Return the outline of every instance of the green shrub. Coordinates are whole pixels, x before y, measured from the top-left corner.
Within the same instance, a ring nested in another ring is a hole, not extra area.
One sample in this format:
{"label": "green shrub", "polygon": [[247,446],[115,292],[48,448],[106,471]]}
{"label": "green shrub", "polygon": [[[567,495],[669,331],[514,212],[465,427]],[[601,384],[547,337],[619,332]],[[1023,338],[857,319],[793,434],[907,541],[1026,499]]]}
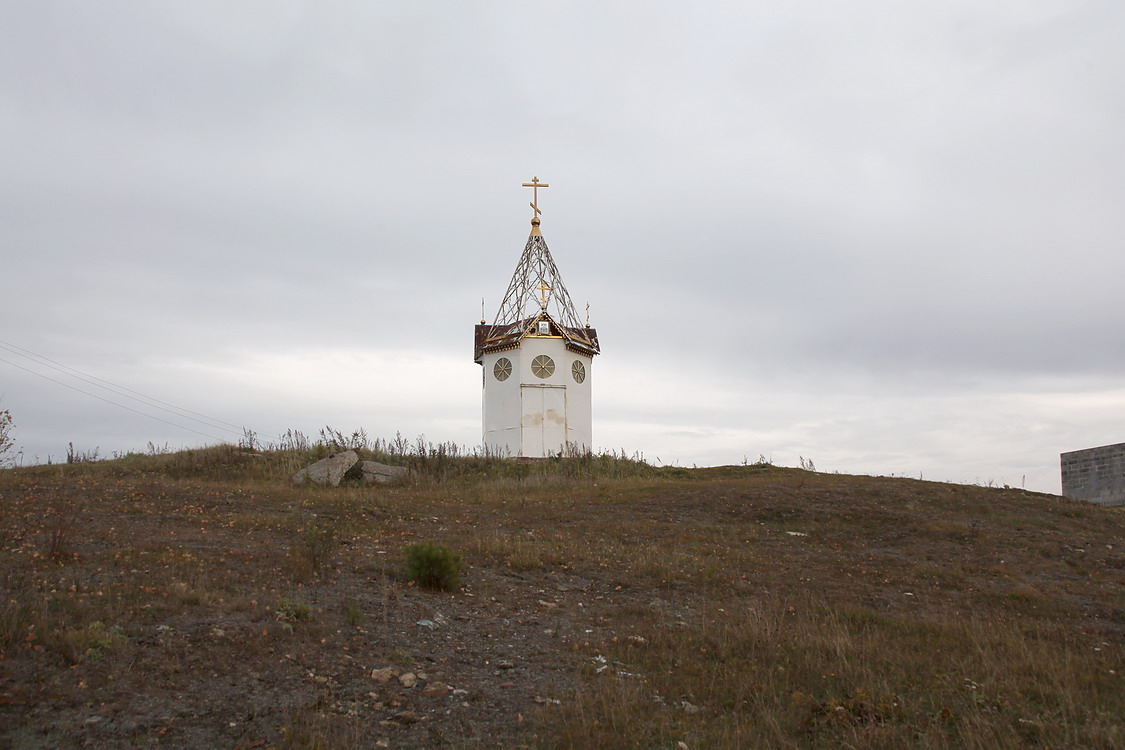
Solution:
{"label": "green shrub", "polygon": [[68,665],[75,665],[86,659],[96,660],[101,658],[103,652],[126,640],[122,630],[118,625],[108,628],[101,622],[94,622],[83,628],[64,628],[53,633],[51,638]]}
{"label": "green shrub", "polygon": [[278,619],[284,621],[292,621],[309,620],[312,616],[312,609],[307,603],[290,600],[281,596],[277,609]]}
{"label": "green shrub", "polygon": [[345,611],[345,620],[349,626],[358,626],[362,625],[364,618],[362,610],[357,604],[353,603],[348,605]]}
{"label": "green shrub", "polygon": [[305,530],[302,540],[302,551],[311,564],[314,571],[319,570],[329,558],[336,544],[335,533],[333,529],[313,525]]}
{"label": "green shrub", "polygon": [[408,578],[422,586],[443,590],[454,590],[459,587],[462,564],[462,555],[443,545],[438,545],[428,542],[411,545],[407,550],[406,569]]}

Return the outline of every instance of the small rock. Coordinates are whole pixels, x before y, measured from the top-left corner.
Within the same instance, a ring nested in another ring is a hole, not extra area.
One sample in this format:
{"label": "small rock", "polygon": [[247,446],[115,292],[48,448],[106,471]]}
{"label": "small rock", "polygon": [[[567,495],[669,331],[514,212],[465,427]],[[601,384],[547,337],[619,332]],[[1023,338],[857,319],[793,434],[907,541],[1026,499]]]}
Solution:
{"label": "small rock", "polygon": [[575,591],[585,591],[589,589],[591,585],[590,581],[579,578],[571,578],[570,580],[557,583],[555,589],[560,592]]}
{"label": "small rock", "polygon": [[697,706],[685,700],[681,701],[681,707],[689,714],[694,714],[698,713],[701,709]]}
{"label": "small rock", "polygon": [[418,678],[414,673],[408,672],[399,676],[398,679],[401,685],[406,688],[411,688],[418,683]]}
{"label": "small rock", "polygon": [[387,683],[399,673],[394,667],[384,667],[386,668],[376,669],[371,672],[371,677],[375,680],[381,683]]}
{"label": "small rock", "polygon": [[497,663],[497,668],[504,670],[512,670],[515,666],[513,662],[508,660],[502,660]]}
{"label": "small rock", "polygon": [[84,724],[89,725],[95,724],[100,722],[103,720],[103,716],[95,715],[87,718],[84,722]]}
{"label": "small rock", "polygon": [[395,714],[390,718],[394,722],[405,725],[417,723],[419,721],[419,717],[414,711],[402,711]]}
{"label": "small rock", "polygon": [[424,627],[432,631],[438,626],[434,621],[428,619],[424,619],[416,622],[416,626],[420,627]]}
{"label": "small rock", "polygon": [[427,685],[423,690],[423,695],[430,697],[442,697],[449,693],[451,690],[450,686],[439,682],[435,682]]}

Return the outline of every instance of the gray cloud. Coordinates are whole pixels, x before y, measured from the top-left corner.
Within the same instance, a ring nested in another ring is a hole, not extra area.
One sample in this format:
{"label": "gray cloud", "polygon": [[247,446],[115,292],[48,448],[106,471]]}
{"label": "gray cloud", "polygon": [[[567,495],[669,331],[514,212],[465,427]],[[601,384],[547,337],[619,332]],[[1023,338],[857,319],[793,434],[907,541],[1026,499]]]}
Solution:
{"label": "gray cloud", "polygon": [[[531,8],[523,4],[338,3],[329,8],[295,1],[254,4],[37,3],[11,9],[0,36],[0,133],[7,145],[0,181],[0,240],[5,260],[6,340],[163,399],[269,432],[333,422],[473,443],[479,439],[479,375],[467,343],[483,297],[491,319],[527,234],[528,196],[517,185],[535,173],[548,181],[543,230],[579,308],[589,301],[607,353],[596,364],[595,440],[681,463],[815,455],[819,467],[968,481],[1031,476],[1039,489],[1057,489],[1057,452],[1120,439],[1125,350],[1117,340],[1122,231],[1125,10],[1110,2],[950,3],[925,8],[885,2],[822,4],[709,3],[698,7],[627,2]],[[122,450],[205,438],[111,407],[0,362],[0,387],[28,453],[60,455],[69,438]]]}

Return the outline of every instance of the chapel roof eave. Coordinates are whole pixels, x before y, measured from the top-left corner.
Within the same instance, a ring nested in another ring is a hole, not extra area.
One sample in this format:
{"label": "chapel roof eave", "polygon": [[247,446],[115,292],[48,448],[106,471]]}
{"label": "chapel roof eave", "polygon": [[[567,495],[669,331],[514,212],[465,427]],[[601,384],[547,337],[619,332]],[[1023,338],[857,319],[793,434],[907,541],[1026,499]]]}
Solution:
{"label": "chapel roof eave", "polygon": [[538,336],[534,332],[535,325],[542,319],[550,320],[552,336],[562,338],[567,349],[591,356],[601,353],[596,329],[588,327],[575,327],[559,325],[545,310],[536,315],[510,324],[494,325],[482,324],[475,326],[475,345],[474,360],[480,363],[482,354],[509,349],[517,348],[525,338]]}

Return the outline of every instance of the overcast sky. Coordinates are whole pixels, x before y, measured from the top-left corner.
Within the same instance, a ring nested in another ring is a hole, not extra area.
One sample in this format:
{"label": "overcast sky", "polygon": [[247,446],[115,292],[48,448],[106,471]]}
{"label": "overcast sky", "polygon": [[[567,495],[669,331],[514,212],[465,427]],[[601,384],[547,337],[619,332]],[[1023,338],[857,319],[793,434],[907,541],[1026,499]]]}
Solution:
{"label": "overcast sky", "polygon": [[[203,2],[0,2],[0,248],[3,254],[0,409],[11,409],[26,462],[65,458],[66,449],[120,451],[237,441],[243,425],[265,436],[324,427],[479,445],[481,370],[472,360],[473,324],[493,317],[527,238],[532,175],[552,185],[540,193],[544,235],[579,310],[589,309],[604,350],[593,367],[595,444],[683,466],[812,459],[818,469],[1059,490],[1059,452],[1125,441],[1125,345],[1122,334],[1125,263],[1125,5],[1116,0],[765,2]],[[235,427],[227,433],[98,388],[61,365]],[[77,392],[74,387],[174,423],[167,424]]]}

